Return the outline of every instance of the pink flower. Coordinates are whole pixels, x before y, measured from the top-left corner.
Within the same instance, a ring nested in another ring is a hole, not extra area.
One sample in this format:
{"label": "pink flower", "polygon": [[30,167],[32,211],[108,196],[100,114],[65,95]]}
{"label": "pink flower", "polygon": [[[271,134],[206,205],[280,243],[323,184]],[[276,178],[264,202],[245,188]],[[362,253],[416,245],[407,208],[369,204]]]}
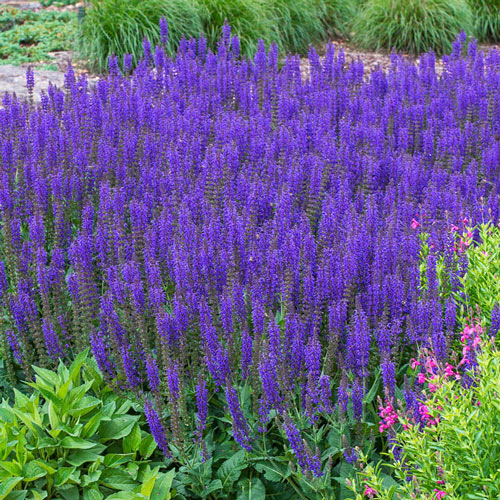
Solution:
{"label": "pink flower", "polygon": [[425,383],[426,379],[425,374],[421,373],[419,373],[417,377],[418,383],[422,384]]}
{"label": "pink flower", "polygon": [[429,389],[432,393],[436,392],[438,388],[438,386],[432,383],[429,383],[428,385]]}
{"label": "pink flower", "polygon": [[451,230],[453,232],[455,232],[459,230],[458,226],[457,226],[453,224],[452,223]]}
{"label": "pink flower", "polygon": [[446,492],[442,491],[443,490],[434,489],[435,495],[436,500],[439,500],[445,497],[446,496]]}
{"label": "pink flower", "polygon": [[413,370],[417,368],[416,367],[421,365],[420,361],[415,360],[417,359],[412,358],[411,361],[411,367]]}
{"label": "pink flower", "polygon": [[366,485],[365,488],[364,495],[372,497],[377,494],[377,491],[373,488]]}
{"label": "pink flower", "polygon": [[445,481],[443,480],[437,480],[437,484],[440,485],[444,485],[445,483]]}
{"label": "pink flower", "polygon": [[420,225],[418,221],[417,221],[414,217],[411,222],[411,227],[413,230],[417,229]]}

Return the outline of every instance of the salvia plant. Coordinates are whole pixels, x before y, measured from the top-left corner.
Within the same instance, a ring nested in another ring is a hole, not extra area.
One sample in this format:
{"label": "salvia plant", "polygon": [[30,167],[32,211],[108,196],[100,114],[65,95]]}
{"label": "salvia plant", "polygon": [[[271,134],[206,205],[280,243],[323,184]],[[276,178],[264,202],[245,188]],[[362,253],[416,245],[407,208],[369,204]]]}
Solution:
{"label": "salvia plant", "polygon": [[[175,58],[165,53],[169,27],[161,21],[162,44],[155,47],[144,39],[144,56],[131,75],[131,58],[109,59],[109,75],[94,86],[68,69],[64,90],[50,87],[37,104],[5,95],[0,113],[0,295],[6,363],[33,378],[32,364],[48,369],[90,347],[108,385],[141,401],[159,449],[179,465],[179,472],[204,488],[196,495],[233,498],[232,481],[247,484],[238,494],[263,486],[273,497],[330,498],[340,494],[355,457],[354,446],[367,441],[370,453],[379,454],[385,446],[379,435],[376,397],[401,396],[408,360],[424,347],[433,351],[441,364],[449,357],[454,343],[458,308],[452,296],[441,297],[436,271],[439,252],[448,247],[450,224],[499,220],[498,178],[500,53],[493,50],[486,56],[460,36],[438,75],[433,54],[422,55],[418,67],[394,55],[389,71],[365,74],[361,60],[346,66],[343,53],[328,45],[322,61],[312,47],[309,54],[310,78],[301,78],[299,57],[290,56],[278,67],[278,47],[260,44],[253,60],[239,57],[240,43],[226,24],[216,54],[207,49],[206,39],[183,41]],[[229,453],[222,435],[229,435],[236,458],[227,480],[209,469]],[[451,257],[444,264],[453,287],[459,286],[464,267]],[[420,281],[421,231],[428,233],[426,284]],[[409,386],[408,397],[419,398],[419,392]],[[33,74],[28,71],[27,86],[33,91]]]}

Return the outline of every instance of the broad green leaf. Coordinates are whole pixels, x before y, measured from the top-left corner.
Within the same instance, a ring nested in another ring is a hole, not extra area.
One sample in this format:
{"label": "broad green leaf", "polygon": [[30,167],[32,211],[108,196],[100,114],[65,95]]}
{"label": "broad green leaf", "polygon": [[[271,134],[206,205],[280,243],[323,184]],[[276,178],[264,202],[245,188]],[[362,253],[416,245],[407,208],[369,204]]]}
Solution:
{"label": "broad green leaf", "polygon": [[160,474],[157,479],[152,492],[150,498],[156,500],[166,500],[170,499],[171,489],[174,477],[176,473],[174,469],[173,469],[164,474]]}
{"label": "broad green leaf", "polygon": [[0,485],[0,500],[4,500],[11,491],[22,481],[22,477],[13,477],[2,481]]}
{"label": "broad green leaf", "polygon": [[96,443],[81,438],[66,436],[60,443],[60,447],[68,449],[89,449],[94,447]]}
{"label": "broad green leaf", "polygon": [[110,421],[103,421],[99,429],[99,439],[104,441],[112,439],[117,440],[129,435],[140,416],[126,415],[114,418]]}
{"label": "broad green leaf", "polygon": [[95,489],[86,489],[83,493],[83,500],[103,500],[104,496],[101,492]]}
{"label": "broad green leaf", "polygon": [[219,468],[217,472],[217,476],[222,482],[223,488],[229,487],[236,481],[237,481],[246,465],[245,454],[245,450],[240,450],[231,457],[224,462]]}
{"label": "broad green leaf", "polygon": [[153,474],[144,481],[139,492],[147,498],[150,498],[151,493],[153,489],[157,478],[157,474]]}
{"label": "broad green leaf", "polygon": [[141,456],[145,458],[149,458],[157,448],[157,445],[152,435],[148,434],[144,439],[142,439],[139,449],[139,452]]}
{"label": "broad green leaf", "polygon": [[259,473],[264,473],[264,477],[268,480],[272,482],[279,482],[283,480],[283,474],[281,470],[273,465],[266,463],[255,463],[255,468]]}
{"label": "broad green leaf", "polygon": [[8,472],[13,476],[25,476],[22,472],[22,468],[18,462],[12,461],[1,461],[0,463],[0,467]]}
{"label": "broad green leaf", "polygon": [[99,399],[89,396],[85,396],[84,398],[67,410],[67,413],[73,417],[77,417],[78,418],[87,414],[94,410],[95,408],[99,407],[101,403]]}
{"label": "broad green leaf", "polygon": [[77,467],[81,466],[84,462],[93,462],[98,459],[100,455],[92,449],[82,449],[73,453],[67,457],[66,462],[72,465]]}
{"label": "broad green leaf", "polygon": [[101,421],[103,417],[100,411],[90,418],[86,424],[84,426],[81,434],[83,438],[87,438],[93,436],[97,431],[99,427]]}
{"label": "broad green leaf", "polygon": [[111,489],[122,491],[132,491],[138,483],[132,479],[128,473],[123,470],[119,469],[105,469],[102,474],[100,480],[100,484],[107,487]]}
{"label": "broad green leaf", "polygon": [[79,375],[81,369],[83,365],[86,361],[88,357],[89,353],[89,347],[76,356],[73,362],[69,368],[69,375],[71,379],[74,383],[78,383]]}
{"label": "broad green leaf", "polygon": [[31,461],[26,464],[23,468],[22,474],[24,482],[31,482],[36,480],[47,475],[47,469],[41,466],[40,461],[36,460],[37,461]]}
{"label": "broad green leaf", "polygon": [[62,467],[57,470],[57,471],[54,477],[55,486],[59,487],[63,485],[69,480],[71,475],[75,472],[76,468],[77,467]]}
{"label": "broad green leaf", "polygon": [[130,434],[123,439],[123,453],[134,453],[139,450],[141,442],[141,430],[139,425],[135,424]]}
{"label": "broad green leaf", "polygon": [[211,481],[207,487],[203,490],[202,494],[202,498],[205,498],[213,493],[217,491],[222,490],[222,483],[220,479],[216,479],[216,480]]}
{"label": "broad green leaf", "polygon": [[252,478],[252,480],[246,479],[238,483],[238,488],[239,492],[237,500],[265,500],[266,496],[266,491],[263,483],[257,478]]}
{"label": "broad green leaf", "polygon": [[26,462],[27,458],[26,439],[24,435],[25,434],[19,434],[17,438],[16,453],[17,459],[20,465],[23,466]]}
{"label": "broad green leaf", "polygon": [[80,497],[78,489],[76,486],[66,484],[58,488],[58,494],[66,500],[80,500]]}
{"label": "broad green leaf", "polygon": [[108,454],[104,456],[103,464],[107,467],[113,468],[128,462],[134,459],[134,454]]}
{"label": "broad green leaf", "polygon": [[33,369],[37,375],[36,380],[35,384],[34,382],[34,387],[38,389],[39,380],[41,380],[50,386],[56,387],[60,385],[61,381],[58,375],[54,372],[44,368],[33,366]]}
{"label": "broad green leaf", "polygon": [[[57,428],[60,422],[59,416],[55,410],[54,405],[52,401],[49,401],[48,407],[48,411],[49,421],[51,426],[54,431],[55,431],[59,430]],[[52,436],[56,438],[57,438],[58,433],[54,435]]]}
{"label": "broad green leaf", "polygon": [[[24,500],[30,492],[26,490],[12,490],[5,498],[5,500]],[[40,495],[39,497],[40,499],[45,498]]]}

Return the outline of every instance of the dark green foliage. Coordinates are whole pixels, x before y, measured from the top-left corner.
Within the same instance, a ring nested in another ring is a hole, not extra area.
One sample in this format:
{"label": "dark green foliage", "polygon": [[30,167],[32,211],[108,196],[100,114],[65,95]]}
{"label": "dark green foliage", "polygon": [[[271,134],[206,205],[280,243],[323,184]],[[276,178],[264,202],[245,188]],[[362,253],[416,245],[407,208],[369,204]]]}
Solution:
{"label": "dark green foliage", "polygon": [[198,7],[190,0],[90,0],[91,5],[87,10],[80,27],[78,48],[80,55],[83,59],[88,61],[90,67],[101,72],[106,71],[108,64],[108,59],[113,53],[117,56],[121,65],[123,55],[132,54],[135,63],[143,55],[143,39],[148,37],[153,47],[160,42],[160,33],[159,24],[160,18],[164,16],[167,20],[169,25],[169,40],[166,51],[172,54],[176,51],[179,42],[183,36],[187,39],[198,36],[202,30]]}
{"label": "dark green foliage", "polygon": [[74,35],[77,25],[77,15],[73,12],[41,11],[20,10],[11,8],[0,9],[0,64],[16,64],[49,61],[51,57],[49,53],[55,51],[71,50],[73,47]]}
{"label": "dark green foliage", "polygon": [[259,37],[268,44],[273,40],[277,40],[280,44],[277,28],[273,15],[272,2],[261,0],[212,0],[198,0],[203,21],[203,31],[211,48],[215,49],[222,34],[222,28],[226,20],[231,27],[232,34],[240,37],[241,53],[248,56],[252,56],[256,50]]}
{"label": "dark green foliage", "polygon": [[84,351],[67,369],[61,362],[56,372],[34,367],[37,381],[28,384],[35,392],[29,397],[14,389],[15,399],[13,406],[5,400],[0,405],[0,498],[61,499],[85,498],[99,500],[104,498],[127,499],[163,499],[173,498],[170,491],[174,472],[167,473],[161,462],[151,462],[157,446],[147,428],[139,406],[116,394],[106,387],[100,373]]}
{"label": "dark green foliage", "polygon": [[500,41],[500,0],[468,0],[468,2],[472,11],[474,20],[474,34],[480,42],[496,42]]}
{"label": "dark green foliage", "polygon": [[309,46],[312,42],[324,40],[327,33],[325,29],[324,22],[326,15],[326,4],[321,0],[270,0],[269,5],[272,9],[275,20],[274,24],[279,42],[285,50],[295,53],[307,53]]}
{"label": "dark green foliage", "polygon": [[472,15],[468,5],[464,0],[368,0],[353,23],[354,41],[364,48],[374,50],[393,50],[416,54],[432,50],[439,55],[451,51],[453,42],[458,34],[463,30],[467,34],[473,34],[473,24]]}
{"label": "dark green foliage", "polygon": [[324,20],[325,22],[325,29],[328,34],[337,37],[349,39],[353,23],[360,10],[363,3],[362,0],[324,0],[325,10],[326,15]]}

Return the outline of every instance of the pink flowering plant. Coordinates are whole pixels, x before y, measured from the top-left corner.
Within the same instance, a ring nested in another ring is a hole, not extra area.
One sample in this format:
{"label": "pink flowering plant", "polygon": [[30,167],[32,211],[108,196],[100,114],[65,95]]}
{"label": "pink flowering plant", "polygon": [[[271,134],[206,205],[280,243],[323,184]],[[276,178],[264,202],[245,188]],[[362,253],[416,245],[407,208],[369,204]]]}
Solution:
{"label": "pink flowering plant", "polygon": [[[383,431],[397,427],[396,437],[397,443],[389,454],[391,464],[365,465],[361,458],[362,469],[356,481],[348,482],[356,500],[364,498],[389,499],[460,499],[471,498],[492,499],[500,496],[500,471],[497,466],[500,452],[500,353],[481,327],[476,325],[464,329],[461,335],[464,347],[475,344],[475,348],[466,349],[457,369],[446,363],[444,370],[430,363],[425,372],[427,378],[431,372],[436,389],[432,391],[425,389],[426,403],[420,403],[425,425],[415,421],[408,413],[399,412],[387,403],[381,410]],[[381,473],[386,468],[392,468],[397,483],[389,484],[386,475],[382,478]],[[464,385],[459,372],[471,378],[472,383]],[[472,352],[474,356],[474,363],[462,370],[471,360]],[[417,370],[422,367],[416,359],[413,364]],[[429,360],[429,356],[425,355],[422,359]]]}

